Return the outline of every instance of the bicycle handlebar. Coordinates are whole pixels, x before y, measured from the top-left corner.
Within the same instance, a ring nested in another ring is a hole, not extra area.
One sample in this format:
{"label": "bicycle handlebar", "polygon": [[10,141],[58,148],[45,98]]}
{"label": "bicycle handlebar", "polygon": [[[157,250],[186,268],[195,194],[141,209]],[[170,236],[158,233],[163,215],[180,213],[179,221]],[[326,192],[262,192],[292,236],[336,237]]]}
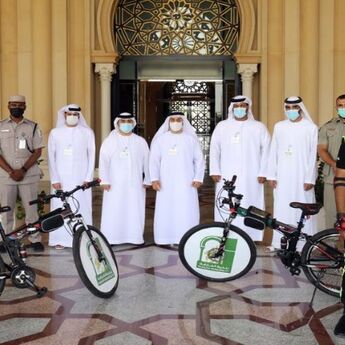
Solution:
{"label": "bicycle handlebar", "polygon": [[75,188],[70,191],[56,190],[56,192],[48,195],[43,192],[38,195],[38,198],[29,202],[30,205],[48,203],[51,199],[56,198],[63,200],[67,197],[68,197],[75,193],[76,191],[81,190],[85,190],[99,185],[101,181],[100,179],[96,179],[92,181],[81,185],[76,186]]}
{"label": "bicycle handlebar", "polygon": [[223,179],[224,183],[223,188],[226,190],[232,190],[236,187],[234,185],[236,181],[237,177],[237,175],[233,175],[232,179],[230,180]]}
{"label": "bicycle handlebar", "polygon": [[224,183],[222,189],[229,193],[228,194],[229,199],[225,198],[223,199],[222,203],[224,204],[228,204],[231,202],[232,198],[236,198],[240,200],[242,199],[243,195],[241,194],[235,194],[234,191],[236,187],[235,188],[235,184],[237,177],[237,175],[233,175],[232,179],[230,180],[223,179]]}

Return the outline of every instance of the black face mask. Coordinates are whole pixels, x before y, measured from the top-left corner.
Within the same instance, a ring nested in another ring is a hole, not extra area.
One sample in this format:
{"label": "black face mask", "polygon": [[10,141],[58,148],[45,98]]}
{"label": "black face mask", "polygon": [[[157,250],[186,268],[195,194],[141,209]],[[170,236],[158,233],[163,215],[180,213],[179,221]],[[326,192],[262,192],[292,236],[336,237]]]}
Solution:
{"label": "black face mask", "polygon": [[25,110],[26,109],[15,107],[17,108],[11,108],[9,109],[11,116],[16,117],[14,118],[18,118],[22,117]]}

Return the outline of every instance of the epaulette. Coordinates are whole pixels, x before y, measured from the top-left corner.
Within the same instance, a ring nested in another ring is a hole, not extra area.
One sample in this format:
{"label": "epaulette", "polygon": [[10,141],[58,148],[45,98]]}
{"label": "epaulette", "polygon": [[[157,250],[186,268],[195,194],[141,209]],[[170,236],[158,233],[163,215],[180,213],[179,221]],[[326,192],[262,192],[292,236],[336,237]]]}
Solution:
{"label": "epaulette", "polygon": [[331,120],[326,123],[338,122],[338,119],[336,118],[332,118]]}
{"label": "epaulette", "polygon": [[32,125],[34,126],[38,124],[37,123],[33,121],[26,118],[25,117],[25,121],[26,121]]}
{"label": "epaulette", "polygon": [[335,118],[333,118],[331,119],[324,124],[325,125],[327,125],[333,123],[337,123],[339,119]]}

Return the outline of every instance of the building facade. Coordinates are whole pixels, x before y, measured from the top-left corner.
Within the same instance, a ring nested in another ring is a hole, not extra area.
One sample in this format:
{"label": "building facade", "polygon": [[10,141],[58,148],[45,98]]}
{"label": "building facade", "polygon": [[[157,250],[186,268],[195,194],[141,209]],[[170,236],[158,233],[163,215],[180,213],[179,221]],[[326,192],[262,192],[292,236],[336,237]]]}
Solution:
{"label": "building facade", "polygon": [[[0,101],[2,118],[8,116],[7,105],[8,97],[13,94],[24,94],[27,99],[26,116],[40,123],[46,140],[50,130],[55,125],[56,113],[61,106],[70,103],[80,103],[84,115],[95,131],[98,145],[111,128],[112,109],[118,109],[114,103],[119,98],[113,97],[114,89],[113,85],[119,71],[118,65],[126,59],[121,56],[115,30],[119,5],[128,2],[137,3],[132,0],[0,0]],[[216,2],[225,6],[232,2],[236,5],[239,22],[238,40],[233,55],[217,55],[223,61],[233,61],[237,78],[241,81],[241,91],[253,98],[255,116],[266,124],[271,131],[276,122],[282,119],[282,102],[286,96],[301,95],[315,122],[320,125],[332,117],[336,96],[345,92],[344,80],[345,76],[345,23],[343,19],[345,12],[345,2],[340,0],[228,0]],[[184,58],[189,54],[185,52],[179,59],[179,69],[183,71]],[[192,8],[195,1],[185,0],[177,3]],[[138,101],[146,98],[139,85]],[[150,2],[170,4],[177,1],[163,0]],[[144,112],[141,104],[137,106],[137,113]],[[206,6],[213,1],[198,1]],[[226,111],[225,104],[221,111],[224,115]],[[167,54],[160,59],[171,58]],[[141,124],[145,128],[145,118]]]}

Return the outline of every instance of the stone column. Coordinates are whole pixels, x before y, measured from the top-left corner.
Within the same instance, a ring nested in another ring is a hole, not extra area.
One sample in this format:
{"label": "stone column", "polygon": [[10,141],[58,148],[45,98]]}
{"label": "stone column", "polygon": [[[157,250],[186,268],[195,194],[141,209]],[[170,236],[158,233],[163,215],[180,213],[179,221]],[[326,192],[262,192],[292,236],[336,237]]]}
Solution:
{"label": "stone column", "polygon": [[253,82],[253,75],[258,71],[257,66],[257,64],[237,64],[238,72],[241,76],[242,86],[242,94],[247,97],[252,98]]}
{"label": "stone column", "polygon": [[109,133],[111,129],[111,84],[112,76],[115,72],[115,65],[111,63],[95,63],[95,71],[99,76],[101,84],[101,136],[102,142]]}

